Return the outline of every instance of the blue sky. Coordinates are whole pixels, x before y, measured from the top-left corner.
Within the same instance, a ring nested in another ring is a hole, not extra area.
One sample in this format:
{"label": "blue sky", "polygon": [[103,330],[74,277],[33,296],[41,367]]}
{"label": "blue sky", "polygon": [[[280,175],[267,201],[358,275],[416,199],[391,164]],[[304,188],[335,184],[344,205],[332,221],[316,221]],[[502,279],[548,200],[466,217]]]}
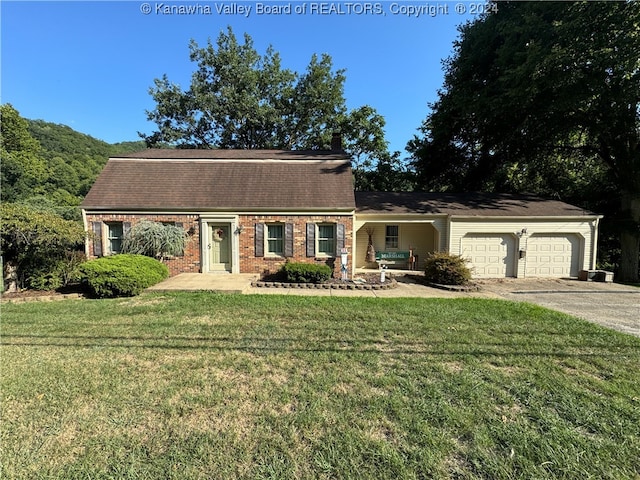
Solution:
{"label": "blue sky", "polygon": [[[384,1],[379,3],[380,15],[309,12],[313,4],[316,11],[324,3],[347,12],[349,2],[277,1],[146,1],[40,2],[3,0],[0,4],[1,22],[1,102],[12,104],[24,117],[68,125],[76,130],[111,143],[139,139],[137,131],[150,133],[155,125],[146,120],[145,110],[154,109],[154,103],[148,92],[153,80],[165,74],[186,89],[195,66],[189,59],[188,45],[191,38],[204,46],[209,38],[214,42],[220,32],[230,25],[239,39],[246,32],[253,38],[256,49],[262,54],[269,44],[280,53],[284,67],[303,73],[313,53],[328,53],[333,59],[335,68],[346,68],[345,95],[349,109],[369,104],[387,119],[386,134],[391,150],[402,151],[428,113],[428,103],[435,100],[443,79],[442,60],[451,55],[453,42],[458,36],[457,26],[474,17],[469,12],[475,4],[467,2]],[[292,5],[292,14],[257,15],[258,2],[267,5]],[[166,15],[161,13],[163,6],[192,5],[199,13],[188,15]],[[250,15],[218,14],[217,7],[234,5],[252,6]],[[427,4],[431,6],[433,15],[408,16],[398,10]],[[376,3],[359,2],[353,9],[360,9]],[[144,3],[148,3],[152,13],[144,14]],[[307,13],[295,14],[304,3]],[[463,15],[455,11],[461,4],[466,11]]]}

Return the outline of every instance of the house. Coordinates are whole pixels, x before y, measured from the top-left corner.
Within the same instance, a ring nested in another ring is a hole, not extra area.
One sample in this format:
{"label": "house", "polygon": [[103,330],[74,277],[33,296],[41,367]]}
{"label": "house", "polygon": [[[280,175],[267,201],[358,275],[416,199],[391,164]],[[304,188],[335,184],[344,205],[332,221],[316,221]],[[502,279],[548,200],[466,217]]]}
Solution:
{"label": "house", "polygon": [[398,268],[420,267],[429,252],[446,251],[469,258],[475,277],[576,277],[579,270],[595,268],[599,216],[562,202],[523,195],[455,194],[403,192],[354,192],[349,157],[337,148],[329,151],[238,150],[195,150],[153,149],[110,159],[82,204],[85,228],[92,233],[85,246],[88,258],[118,253],[127,228],[143,219],[174,224],[188,232],[190,239],[183,255],[166,261],[172,275],[184,272],[221,273],[271,273],[277,271],[287,260],[327,264],[340,276],[341,252],[346,252],[350,275],[358,268],[378,268],[383,262]]}
{"label": "house", "polygon": [[563,202],[526,195],[425,193],[411,192],[356,192],[356,210],[354,222],[356,267],[372,266],[366,261],[366,250],[370,231],[374,247],[402,251],[412,251],[418,263],[431,251],[447,251],[467,258],[475,278],[526,277],[577,277],[580,270],[595,268],[598,230],[600,216]]}
{"label": "house", "polygon": [[83,215],[86,229],[93,232],[87,243],[86,252],[89,258],[116,253],[120,250],[122,238],[129,226],[143,219],[175,224],[185,229],[191,237],[183,256],[167,260],[171,275],[184,272],[201,272],[260,273],[277,271],[286,260],[328,263],[339,276],[341,265],[335,262],[343,248],[351,247],[355,206],[350,159],[340,151],[214,150],[177,150],[149,149],[138,153],[110,159],[82,203]]}

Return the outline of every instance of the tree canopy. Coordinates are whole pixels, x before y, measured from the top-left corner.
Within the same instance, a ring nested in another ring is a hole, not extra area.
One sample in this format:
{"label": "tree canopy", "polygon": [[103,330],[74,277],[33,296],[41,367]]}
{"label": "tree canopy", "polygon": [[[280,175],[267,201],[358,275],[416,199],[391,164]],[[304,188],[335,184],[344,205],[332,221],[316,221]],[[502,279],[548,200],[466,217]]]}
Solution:
{"label": "tree canopy", "polygon": [[149,146],[170,145],[180,148],[215,148],[304,150],[329,149],[334,130],[342,132],[344,150],[355,158],[356,189],[361,172],[374,170],[378,161],[391,158],[384,132],[385,120],[368,104],[348,111],[344,96],[345,70],[334,68],[332,59],[328,54],[312,55],[305,71],[300,73],[284,68],[278,53],[270,46],[262,56],[254,47],[252,38],[246,33],[240,43],[230,27],[225,32],[221,32],[214,44],[209,40],[203,48],[192,40],[189,47],[190,58],[196,65],[189,88],[184,90],[165,76],[155,80],[150,92],[156,104],[155,109],[147,112],[147,117],[157,125],[157,130],[149,134],[140,134]]}
{"label": "tree canopy", "polygon": [[7,288],[10,292],[23,285],[27,275],[64,257],[65,253],[76,250],[83,244],[85,237],[84,229],[81,223],[64,219],[52,213],[39,211],[27,206],[3,202],[0,206],[0,250],[3,260],[3,274],[5,278]]}
{"label": "tree canopy", "polygon": [[594,196],[604,203],[613,196],[617,203],[610,226],[618,231],[621,250],[618,278],[637,281],[640,244],[640,55],[640,4],[636,2],[499,2],[496,10],[461,27],[453,56],[445,62],[445,81],[438,98],[420,129],[421,134],[408,144],[423,188],[433,190],[525,191],[550,195],[589,206],[595,205]]}

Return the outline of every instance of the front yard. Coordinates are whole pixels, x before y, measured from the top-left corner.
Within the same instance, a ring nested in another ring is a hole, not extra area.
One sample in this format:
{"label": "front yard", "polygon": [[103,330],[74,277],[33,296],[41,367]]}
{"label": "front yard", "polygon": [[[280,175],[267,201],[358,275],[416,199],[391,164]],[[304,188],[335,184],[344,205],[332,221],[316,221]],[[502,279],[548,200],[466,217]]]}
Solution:
{"label": "front yard", "polygon": [[111,300],[76,300],[47,303],[7,304],[2,306],[0,454],[2,479],[45,478],[271,479],[558,478],[637,479],[640,475],[640,340],[529,304],[477,299],[395,299],[219,295],[200,293],[175,293]]}

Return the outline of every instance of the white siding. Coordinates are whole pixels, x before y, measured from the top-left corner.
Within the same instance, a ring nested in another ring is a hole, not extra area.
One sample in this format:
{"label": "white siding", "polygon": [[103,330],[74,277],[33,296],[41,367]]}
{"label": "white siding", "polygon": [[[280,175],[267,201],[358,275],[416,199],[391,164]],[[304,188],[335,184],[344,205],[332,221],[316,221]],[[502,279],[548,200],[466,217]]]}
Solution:
{"label": "white siding", "polygon": [[[578,218],[574,220],[562,219],[532,219],[528,218],[510,219],[500,219],[476,218],[470,219],[452,218],[449,245],[449,251],[454,254],[463,255],[463,247],[468,244],[468,239],[472,235],[510,235],[514,240],[514,272],[516,276],[522,278],[528,276],[527,265],[528,251],[521,260],[518,254],[519,250],[527,251],[528,239],[533,236],[537,250],[544,241],[545,237],[554,244],[559,244],[553,240],[568,234],[573,236],[575,242],[579,243],[579,251],[574,259],[566,254],[558,255],[550,260],[548,276],[567,276],[559,272],[568,270],[572,277],[578,270],[593,268],[595,261],[595,240],[596,220],[586,220]],[[539,275],[540,269],[535,267],[536,272],[528,271],[533,275]],[[526,228],[526,234],[521,232]]]}
{"label": "white siding", "polygon": [[446,224],[445,219],[435,219],[433,223],[429,222],[425,217],[390,215],[383,216],[368,216],[366,220],[358,216],[358,225],[356,232],[354,264],[356,268],[375,267],[375,264],[367,264],[365,260],[368,241],[367,227],[374,230],[372,237],[373,244],[376,251],[385,251],[385,225],[399,225],[399,240],[398,251],[408,251],[411,246],[418,257],[417,269],[422,269],[422,264],[427,254],[434,251],[442,246],[441,231],[433,226],[437,224],[442,229]]}

